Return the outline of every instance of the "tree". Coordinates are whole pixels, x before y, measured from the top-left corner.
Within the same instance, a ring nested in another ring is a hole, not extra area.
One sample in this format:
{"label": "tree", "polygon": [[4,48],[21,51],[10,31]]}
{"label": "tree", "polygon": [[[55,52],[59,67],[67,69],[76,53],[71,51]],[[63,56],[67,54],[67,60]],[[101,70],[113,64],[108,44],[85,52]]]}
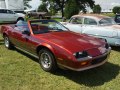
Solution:
{"label": "tree", "polygon": [[31,8],[31,6],[29,4],[30,1],[33,1],[31,0],[23,0],[24,4],[24,9]]}
{"label": "tree", "polygon": [[42,3],[38,8],[38,11],[41,12],[48,12],[46,3]]}
{"label": "tree", "polygon": [[55,15],[57,13],[57,9],[55,9],[55,8],[52,4],[49,9],[50,10],[50,14],[53,15]]}
{"label": "tree", "polygon": [[[66,4],[70,1],[72,0],[42,0],[42,2],[46,2],[48,6],[50,5],[54,5],[55,9],[57,10],[61,10],[62,14],[62,17],[64,17],[64,9]],[[94,0],[75,0],[77,4],[79,7],[79,9],[83,11],[84,13],[86,10],[87,5],[88,6],[92,8],[93,8],[94,4]]]}
{"label": "tree", "polygon": [[114,9],[112,10],[114,14],[120,14],[120,6],[116,6],[112,8]]}
{"label": "tree", "polygon": [[95,13],[100,14],[101,12],[101,8],[99,4],[97,6],[96,4],[93,8],[93,13]]}
{"label": "tree", "polygon": [[66,2],[64,13],[65,13],[65,17],[68,18],[69,18],[74,15],[79,13],[79,6],[78,6],[76,1],[74,0],[70,0],[70,2],[69,0],[67,4]]}

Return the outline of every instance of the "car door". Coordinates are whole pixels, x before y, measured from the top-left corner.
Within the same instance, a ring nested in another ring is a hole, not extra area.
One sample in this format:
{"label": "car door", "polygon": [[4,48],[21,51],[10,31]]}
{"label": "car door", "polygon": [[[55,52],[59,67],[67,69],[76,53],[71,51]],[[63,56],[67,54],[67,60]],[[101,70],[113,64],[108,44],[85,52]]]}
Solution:
{"label": "car door", "polygon": [[82,29],[83,18],[81,17],[73,17],[73,19],[72,17],[68,23],[67,22],[65,26],[71,31],[79,33],[83,32],[81,31]]}
{"label": "car door", "polygon": [[12,39],[11,37],[12,42],[15,46],[20,48],[23,49],[24,49],[25,39],[24,40],[24,35],[22,34],[22,30],[21,30],[18,28],[16,26],[12,32]]}
{"label": "car door", "polygon": [[30,32],[28,26],[24,25],[25,26],[21,28],[20,26],[19,28],[17,27],[13,28],[15,29],[13,33],[14,34],[13,37],[14,35],[13,40],[14,43],[13,44],[19,48],[25,51],[35,55],[36,53],[35,47],[36,43],[36,42],[33,38],[33,36],[29,34],[29,35],[22,32],[26,31]]}
{"label": "car door", "polygon": [[16,21],[17,20],[17,16],[16,13],[10,10],[7,10],[8,20],[9,21]]}
{"label": "car door", "polygon": [[82,28],[82,33],[83,33],[93,36],[98,36],[99,34],[99,29],[98,31],[99,27],[97,21],[93,19],[89,18],[84,18],[84,22]]}
{"label": "car door", "polygon": [[[91,36],[96,36],[94,37],[102,38],[106,39],[112,36],[117,36],[116,32],[113,30],[109,30],[111,29],[110,26],[102,25],[104,26],[100,25],[100,22],[102,22],[102,20],[104,21],[106,19],[102,19],[98,22],[96,20],[89,18],[84,18],[84,24],[82,30],[83,28],[82,33],[83,33],[87,34]],[[109,22],[109,21],[108,20],[108,22]]]}
{"label": "car door", "polygon": [[0,9],[0,22],[2,22],[7,21],[9,16],[7,14],[7,10],[5,9]]}

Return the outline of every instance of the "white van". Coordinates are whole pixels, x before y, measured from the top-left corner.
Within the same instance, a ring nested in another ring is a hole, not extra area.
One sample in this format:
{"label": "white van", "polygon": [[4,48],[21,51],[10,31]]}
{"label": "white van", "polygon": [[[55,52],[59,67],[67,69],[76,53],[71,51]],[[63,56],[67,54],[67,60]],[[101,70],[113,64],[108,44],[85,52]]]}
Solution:
{"label": "white van", "polygon": [[14,11],[6,9],[0,9],[0,22],[15,22],[19,20],[24,20],[25,16],[24,14],[20,13],[15,13]]}

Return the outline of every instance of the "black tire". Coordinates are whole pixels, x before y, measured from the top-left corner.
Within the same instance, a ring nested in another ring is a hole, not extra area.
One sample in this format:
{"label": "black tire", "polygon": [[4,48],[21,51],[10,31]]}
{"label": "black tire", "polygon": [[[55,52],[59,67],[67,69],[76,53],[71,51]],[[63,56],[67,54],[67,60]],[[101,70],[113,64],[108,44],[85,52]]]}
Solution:
{"label": "black tire", "polygon": [[39,63],[41,67],[44,71],[51,72],[55,72],[57,68],[57,64],[54,56],[48,49],[43,49],[39,51]]}
{"label": "black tire", "polygon": [[18,18],[17,21],[18,23],[19,20],[24,21],[24,18]]}
{"label": "black tire", "polygon": [[43,19],[42,15],[40,15],[39,18],[40,20]]}
{"label": "black tire", "polygon": [[4,43],[5,47],[9,49],[13,49],[14,46],[13,45],[10,41],[8,36],[6,34],[4,37]]}

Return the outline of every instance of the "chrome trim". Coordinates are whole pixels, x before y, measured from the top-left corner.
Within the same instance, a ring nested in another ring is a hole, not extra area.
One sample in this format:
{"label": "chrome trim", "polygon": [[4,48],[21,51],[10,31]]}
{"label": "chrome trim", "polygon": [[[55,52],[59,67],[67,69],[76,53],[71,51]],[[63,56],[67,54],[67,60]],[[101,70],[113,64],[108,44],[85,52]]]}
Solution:
{"label": "chrome trim", "polygon": [[50,68],[52,64],[52,60],[49,54],[45,52],[43,52],[42,54],[41,52],[40,59],[41,65],[45,68]]}
{"label": "chrome trim", "polygon": [[9,48],[10,44],[8,37],[5,37],[4,39],[5,47]]}
{"label": "chrome trim", "polygon": [[[86,67],[81,68],[77,69],[67,66],[60,64],[59,62],[58,65],[69,69],[75,71],[82,71],[93,68],[103,65],[106,61],[107,63],[107,59],[108,59],[111,48],[112,47],[109,47],[108,52],[100,56],[98,56],[94,58],[91,59],[95,60],[94,59],[102,57],[108,54],[107,58],[102,62],[97,64]],[[85,59],[85,61],[86,61],[86,60]]]}
{"label": "chrome trim", "polygon": [[109,38],[120,39],[120,37],[116,36],[115,37],[105,36],[92,34],[82,33],[84,34],[88,34],[86,35],[93,36],[99,38],[103,37],[103,40],[105,38]]}
{"label": "chrome trim", "polygon": [[19,50],[24,52],[38,59],[40,58],[38,56],[31,53],[18,47],[16,45],[15,48],[19,49]]}

